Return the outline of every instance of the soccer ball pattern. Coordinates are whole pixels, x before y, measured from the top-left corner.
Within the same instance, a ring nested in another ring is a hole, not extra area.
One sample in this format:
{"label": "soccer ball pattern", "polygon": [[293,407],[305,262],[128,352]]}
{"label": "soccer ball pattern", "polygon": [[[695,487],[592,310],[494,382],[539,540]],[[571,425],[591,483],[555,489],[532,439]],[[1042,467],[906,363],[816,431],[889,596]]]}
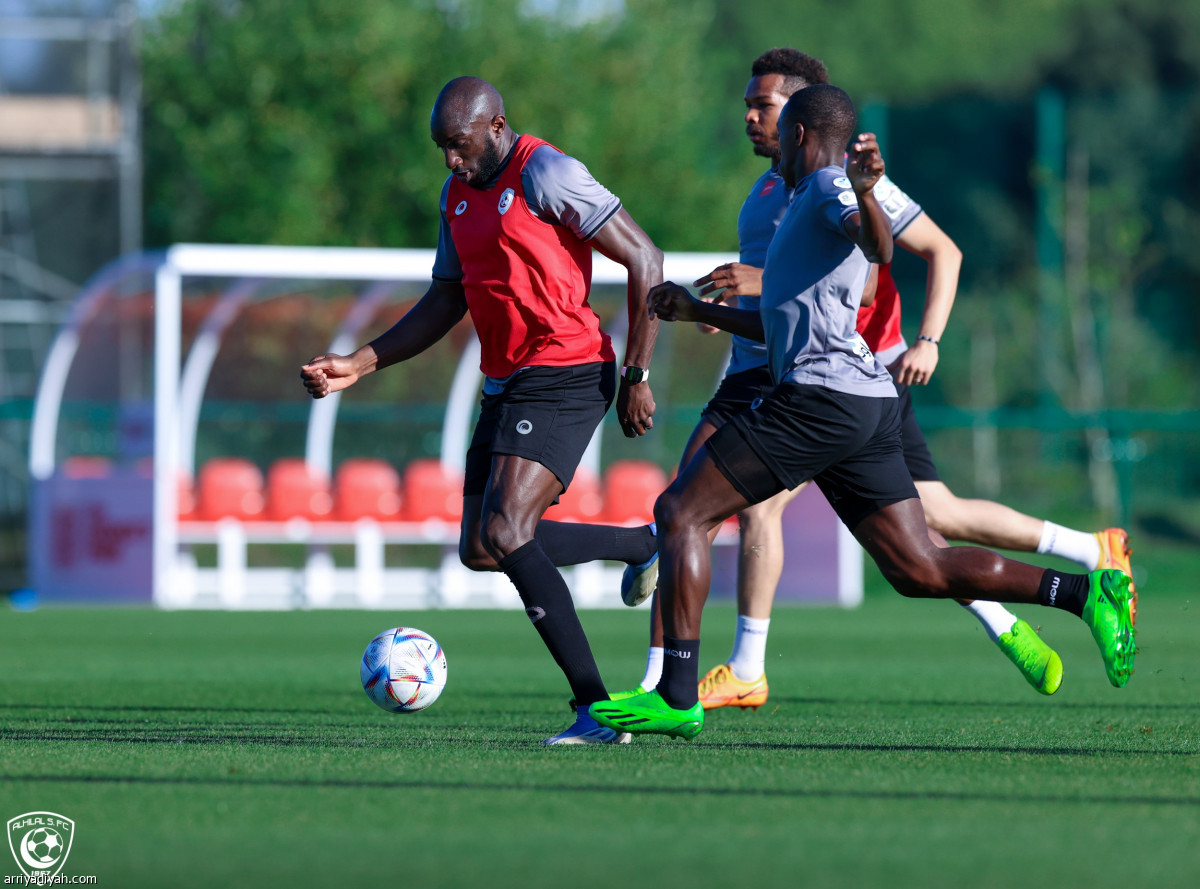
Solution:
{"label": "soccer ball pattern", "polygon": [[47,866],[52,865],[62,855],[63,843],[61,835],[55,830],[45,827],[39,827],[28,834],[25,840],[26,848],[31,858],[40,864]]}
{"label": "soccer ball pattern", "polygon": [[447,680],[447,663],[445,655],[440,646],[431,636],[418,629],[398,627],[381,632],[367,646],[360,665],[360,677],[364,689],[371,700],[386,711],[403,713],[419,711],[431,705],[442,692]]}

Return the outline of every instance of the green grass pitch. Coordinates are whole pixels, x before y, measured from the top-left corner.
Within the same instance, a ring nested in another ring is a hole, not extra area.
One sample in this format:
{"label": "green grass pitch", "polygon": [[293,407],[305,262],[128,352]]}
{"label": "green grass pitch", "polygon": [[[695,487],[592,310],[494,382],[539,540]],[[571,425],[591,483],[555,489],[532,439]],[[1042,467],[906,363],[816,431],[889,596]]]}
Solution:
{"label": "green grass pitch", "polygon": [[[628,747],[547,749],[538,742],[569,723],[566,685],[520,611],[213,613],[69,609],[0,613],[0,820],[45,809],[75,820],[75,839],[64,873],[93,876],[108,887],[314,887],[375,884],[420,887],[1010,887],[1196,887],[1200,881],[1200,606],[1184,592],[1143,593],[1136,673],[1126,690],[1111,689],[1085,627],[1067,614],[1016,607],[1062,653],[1065,683],[1053,699],[1036,695],[958,606],[873,592],[858,610],[777,609],[769,651],[770,703],[757,712],[715,711],[696,743],[641,737]],[[449,685],[439,702],[419,715],[395,716],[374,708],[358,685],[358,658],[372,635],[399,622],[433,633],[449,654]],[[632,686],[642,675],[645,612],[584,613],[602,670],[613,688]],[[727,656],[734,613],[725,605],[706,613],[703,665]],[[18,873],[6,848],[0,874]]]}

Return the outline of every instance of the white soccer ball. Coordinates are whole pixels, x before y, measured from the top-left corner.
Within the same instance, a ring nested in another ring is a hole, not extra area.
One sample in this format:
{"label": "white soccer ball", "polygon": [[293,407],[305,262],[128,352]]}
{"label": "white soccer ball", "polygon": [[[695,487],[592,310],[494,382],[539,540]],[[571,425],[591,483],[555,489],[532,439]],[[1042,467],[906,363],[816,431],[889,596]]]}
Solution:
{"label": "white soccer ball", "polygon": [[398,627],[381,632],[367,646],[360,665],[360,676],[363,687],[370,699],[384,710],[403,713],[419,711],[428,707],[438,698],[445,686],[447,678],[447,660],[439,644],[427,633],[414,628]]}

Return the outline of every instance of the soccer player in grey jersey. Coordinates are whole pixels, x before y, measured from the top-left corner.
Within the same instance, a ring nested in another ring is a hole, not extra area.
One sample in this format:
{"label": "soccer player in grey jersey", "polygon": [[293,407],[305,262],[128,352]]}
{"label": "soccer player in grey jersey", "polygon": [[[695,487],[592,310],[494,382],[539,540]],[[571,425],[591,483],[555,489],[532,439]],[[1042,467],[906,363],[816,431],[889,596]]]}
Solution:
{"label": "soccer player in grey jersey", "polygon": [[[881,362],[888,366],[900,387],[906,463],[915,482],[929,526],[949,538],[1005,549],[1050,553],[1076,562],[1086,569],[1117,568],[1130,574],[1127,535],[1119,528],[1089,534],[1025,515],[996,502],[958,497],[941,481],[913,411],[907,385],[926,385],[937,367],[938,344],[954,301],[962,253],[924,211],[884,175],[873,191],[889,217],[894,242],[928,261],[927,291],[918,340],[911,349],[899,330],[899,297],[889,276],[879,285],[880,299],[870,313],[860,312],[858,329]],[[757,309],[767,249],[791,197],[778,169],[778,114],[789,96],[809,85],[829,81],[823,63],[791,47],[769,50],[754,61],[745,95],[745,128],[756,153],[773,161],[751,188],[738,216],[739,262],[722,265],[696,282],[702,296],[735,301],[739,309]],[[738,616],[733,647],[728,659],[709,670],[701,680],[700,699],[707,710],[723,706],[759,707],[768,697],[765,652],[775,590],[784,569],[782,514],[803,486],[746,509],[738,515],[740,546],[737,579]],[[1040,694],[1054,694],[1062,680],[1062,660],[1031,627],[997,602],[957,600],[981,622],[990,638]],[[765,344],[734,336],[730,362],[718,390],[706,406],[682,456],[680,470],[714,430],[771,388]],[[646,672],[637,690],[654,688],[662,669],[662,626],[656,603],[653,609]]]}
{"label": "soccer player in grey jersey", "polygon": [[1129,577],[1116,569],[1073,575],[1024,564],[977,547],[940,548],[933,543],[905,461],[900,438],[900,409],[891,377],[854,330],[870,262],[886,263],[891,259],[892,239],[886,215],[871,191],[885,169],[872,134],[859,134],[843,173],[840,160],[857,123],[849,97],[838,88],[820,83],[795,93],[780,117],[780,172],[795,194],[768,252],[759,313],[709,304],[669,281],[650,290],[650,309],[665,320],[701,321],[766,343],[776,387],[758,407],[743,411],[716,432],[656,503],[664,641],[664,670],[657,689],[619,701],[595,702],[589,710],[599,723],[616,729],[693,738],[703,729],[704,711],[697,693],[700,624],[710,580],[709,532],[735,512],[812,478],[897,592],[910,597],[950,598],[967,590],[979,599],[1036,603],[1069,610],[1088,623],[1114,687],[1127,684],[1136,654],[1129,608]]}

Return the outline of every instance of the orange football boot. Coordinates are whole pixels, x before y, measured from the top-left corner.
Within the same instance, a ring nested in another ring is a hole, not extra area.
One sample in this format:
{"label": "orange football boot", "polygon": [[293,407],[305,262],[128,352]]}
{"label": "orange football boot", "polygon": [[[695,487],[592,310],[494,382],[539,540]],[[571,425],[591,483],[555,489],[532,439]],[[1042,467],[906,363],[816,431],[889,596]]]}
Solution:
{"label": "orange football boot", "polygon": [[708,672],[700,681],[698,685],[699,700],[705,710],[729,706],[757,708],[766,702],[768,695],[768,685],[765,673],[755,681],[747,682],[738,679],[727,664],[721,664]]}
{"label": "orange football boot", "polygon": [[1129,588],[1130,594],[1130,616],[1131,624],[1136,624],[1138,596],[1133,577],[1130,559],[1132,553],[1127,532],[1119,528],[1110,528],[1094,534],[1100,546],[1101,554],[1097,570],[1114,569],[1121,571],[1130,578]]}

